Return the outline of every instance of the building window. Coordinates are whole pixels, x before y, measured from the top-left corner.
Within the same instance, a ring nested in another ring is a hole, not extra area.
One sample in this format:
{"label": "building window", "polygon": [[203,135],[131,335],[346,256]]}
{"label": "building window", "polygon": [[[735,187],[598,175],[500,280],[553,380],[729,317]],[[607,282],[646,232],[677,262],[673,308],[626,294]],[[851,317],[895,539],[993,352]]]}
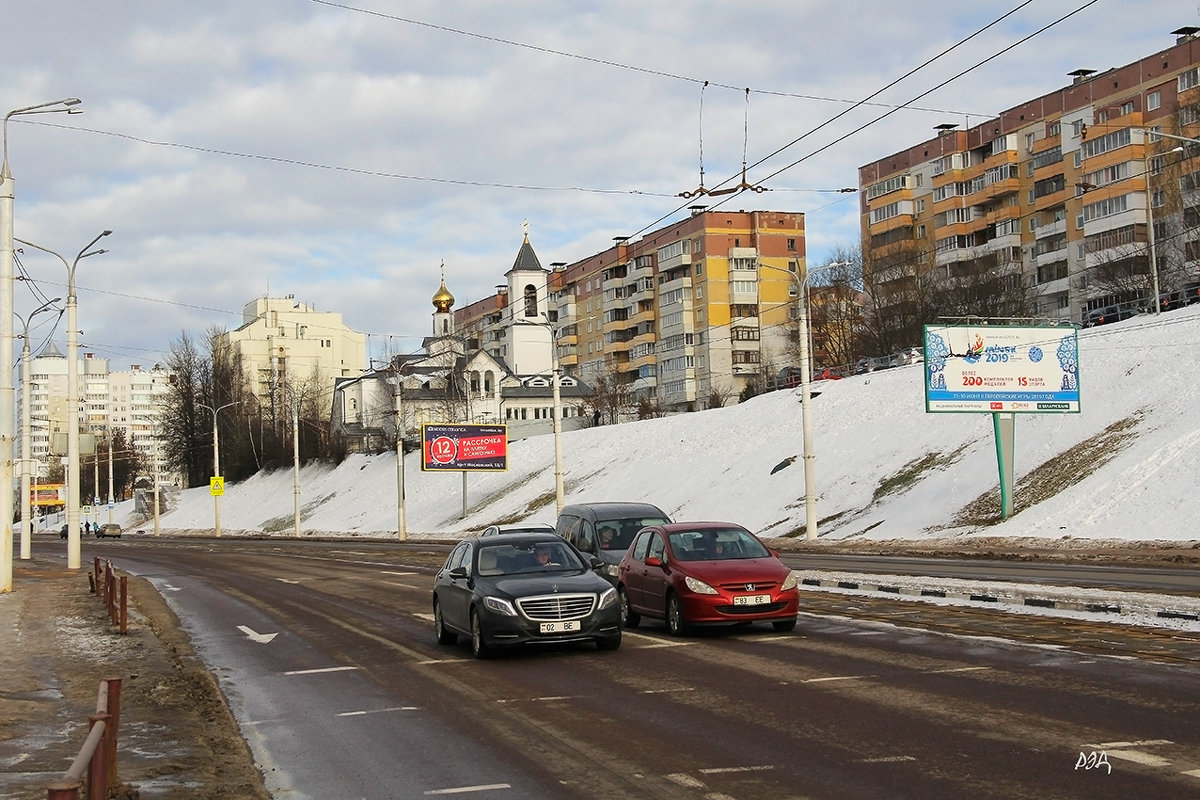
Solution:
{"label": "building window", "polygon": [[1120,115],[1125,115],[1133,113],[1134,109],[1134,105],[1132,101],[1127,101],[1121,105],[1120,110]]}
{"label": "building window", "polygon": [[1149,112],[1157,109],[1161,106],[1161,92],[1155,91],[1147,95],[1146,107]]}
{"label": "building window", "polygon": [[1193,68],[1180,74],[1177,79],[1177,91],[1182,92],[1200,85],[1200,68]]}
{"label": "building window", "polygon": [[787,238],[786,243],[786,247],[788,251],[794,252],[796,249],[796,238]]}

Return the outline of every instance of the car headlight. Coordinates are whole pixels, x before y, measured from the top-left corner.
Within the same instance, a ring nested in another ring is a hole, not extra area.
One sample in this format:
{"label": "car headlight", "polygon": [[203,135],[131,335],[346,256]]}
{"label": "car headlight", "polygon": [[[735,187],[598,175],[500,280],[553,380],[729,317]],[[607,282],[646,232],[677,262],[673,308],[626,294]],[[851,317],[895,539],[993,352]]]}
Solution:
{"label": "car headlight", "polygon": [[798,576],[796,571],[792,570],[781,586],[781,591],[786,591],[796,588],[798,581]]}
{"label": "car headlight", "polygon": [[618,597],[616,590],[610,587],[601,594],[599,601],[599,609],[605,609],[617,603]]}
{"label": "car headlight", "polygon": [[713,595],[718,594],[717,590],[706,583],[690,576],[685,577],[685,586],[693,592],[698,594]]}
{"label": "car headlight", "polygon": [[510,602],[501,598],[491,596],[487,596],[482,599],[485,607],[494,612],[508,616],[517,616],[516,611]]}

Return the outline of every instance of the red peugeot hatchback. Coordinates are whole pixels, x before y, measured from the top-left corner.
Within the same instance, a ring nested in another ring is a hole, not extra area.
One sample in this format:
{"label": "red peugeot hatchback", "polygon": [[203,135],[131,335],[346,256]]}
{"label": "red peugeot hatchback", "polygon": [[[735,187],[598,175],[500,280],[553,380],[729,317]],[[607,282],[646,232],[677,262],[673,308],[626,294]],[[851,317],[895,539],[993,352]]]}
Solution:
{"label": "red peugeot hatchback", "polygon": [[796,624],[798,605],[797,575],[747,529],[729,522],[694,522],[653,526],[641,530],[619,565],[618,587],[624,625],[635,628],[643,616],[664,619],[673,635],[682,635],[689,626],[770,621],[778,631],[792,631]]}

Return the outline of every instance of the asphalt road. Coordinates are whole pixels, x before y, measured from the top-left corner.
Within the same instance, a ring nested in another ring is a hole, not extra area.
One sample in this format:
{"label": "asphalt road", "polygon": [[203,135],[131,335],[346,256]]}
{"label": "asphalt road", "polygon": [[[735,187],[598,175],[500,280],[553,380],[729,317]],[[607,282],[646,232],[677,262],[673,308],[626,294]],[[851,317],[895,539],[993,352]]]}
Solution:
{"label": "asphalt road", "polygon": [[123,570],[151,579],[186,624],[197,651],[216,674],[276,797],[427,797],[445,794],[518,798],[920,798],[1197,797],[1200,790],[1200,638],[1170,633],[852,597],[806,593],[797,630],[789,635],[751,626],[674,639],[654,623],[627,632],[621,650],[607,654],[588,647],[527,651],[476,662],[465,645],[442,647],[434,642],[429,605],[430,577],[445,554],[436,548],[304,542],[125,539],[88,545]]}

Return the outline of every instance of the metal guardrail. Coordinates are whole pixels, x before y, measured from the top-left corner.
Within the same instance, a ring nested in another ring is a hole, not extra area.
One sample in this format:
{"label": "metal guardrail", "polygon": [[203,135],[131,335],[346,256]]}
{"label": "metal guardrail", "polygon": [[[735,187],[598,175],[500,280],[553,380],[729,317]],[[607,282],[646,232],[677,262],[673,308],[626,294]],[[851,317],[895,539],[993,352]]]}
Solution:
{"label": "metal guardrail", "polygon": [[81,789],[86,789],[86,798],[104,798],[109,796],[110,790],[118,783],[116,764],[120,709],[121,678],[110,678],[100,681],[95,715],[89,716],[89,733],[78,755],[61,779],[47,787],[47,800],[79,800]]}
{"label": "metal guardrail", "polygon": [[94,557],[93,571],[88,575],[92,593],[99,595],[103,599],[111,624],[118,625],[120,634],[128,634],[128,576],[118,576],[110,561],[105,560],[102,566],[100,557]]}

